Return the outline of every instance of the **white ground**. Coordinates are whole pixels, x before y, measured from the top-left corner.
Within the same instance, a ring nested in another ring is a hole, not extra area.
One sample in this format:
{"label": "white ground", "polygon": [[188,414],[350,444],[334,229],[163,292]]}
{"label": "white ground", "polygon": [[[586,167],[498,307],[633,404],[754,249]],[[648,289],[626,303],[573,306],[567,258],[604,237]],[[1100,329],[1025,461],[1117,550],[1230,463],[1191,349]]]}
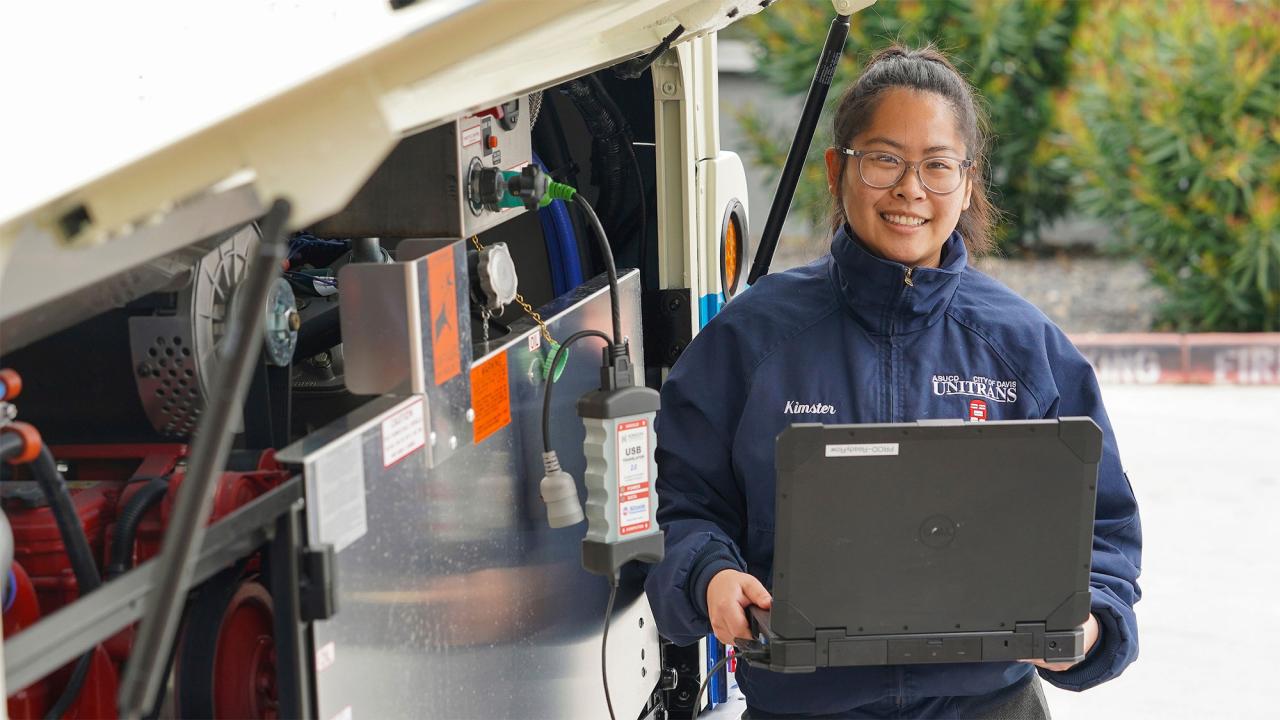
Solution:
{"label": "white ground", "polygon": [[[1144,532],[1143,599],[1137,606],[1141,641],[1141,657],[1120,678],[1079,695],[1046,687],[1054,717],[1060,720],[1111,718],[1280,718],[1280,664],[1273,649],[1280,641],[1280,388],[1181,386],[1109,386],[1103,389],[1124,462],[1140,504]],[[722,720],[737,718],[745,705],[740,698],[702,716]]]}

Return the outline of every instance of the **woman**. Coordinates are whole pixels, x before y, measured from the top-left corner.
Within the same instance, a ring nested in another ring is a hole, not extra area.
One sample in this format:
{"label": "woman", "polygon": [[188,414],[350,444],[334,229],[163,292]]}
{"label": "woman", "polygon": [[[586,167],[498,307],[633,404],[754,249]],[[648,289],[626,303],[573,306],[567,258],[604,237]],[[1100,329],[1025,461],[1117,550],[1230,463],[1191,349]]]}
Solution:
{"label": "woman", "polygon": [[[666,555],[645,583],[662,634],[684,645],[712,630],[724,644],[749,635],[745,607],[770,605],[774,510],[774,438],[793,422],[852,423],[913,421],[924,418],[1017,419],[1090,415],[1104,431],[1104,456],[1100,465],[1091,584],[1091,614],[1085,627],[1086,658],[1075,666],[1038,664],[1040,677],[1060,687],[1081,691],[1118,675],[1138,655],[1135,614],[1141,543],[1138,514],[1092,369],[1061,331],[1029,303],[968,265],[969,258],[990,249],[993,214],[983,177],[983,123],[969,85],[944,56],[931,48],[914,51],[895,46],[877,54],[839,103],[825,166],[834,203],[831,253],[803,268],[765,277],[717,316],[688,347],[664,386],[657,430],[659,521],[666,533]],[[1030,663],[982,663],[820,669],[812,674],[780,674],[744,666],[737,671],[751,717],[1046,717],[1043,693]],[[969,416],[974,391],[985,394],[983,418]]]}

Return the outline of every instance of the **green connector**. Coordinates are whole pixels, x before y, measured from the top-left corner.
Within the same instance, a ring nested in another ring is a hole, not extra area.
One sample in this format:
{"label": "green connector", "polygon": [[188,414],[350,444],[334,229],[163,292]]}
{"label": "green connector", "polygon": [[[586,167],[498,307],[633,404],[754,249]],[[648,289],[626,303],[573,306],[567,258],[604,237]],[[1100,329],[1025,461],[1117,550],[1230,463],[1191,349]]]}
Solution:
{"label": "green connector", "polygon": [[[498,204],[500,208],[513,208],[522,207],[524,203],[522,199],[508,191],[503,193],[502,197]],[[516,177],[520,176],[520,172],[516,171],[502,171],[503,183],[504,190],[506,189],[512,177]]]}
{"label": "green connector", "polygon": [[555,200],[571,201],[573,197],[577,192],[575,188],[555,181],[551,181],[548,187],[548,191],[540,203],[540,207],[544,206]]}
{"label": "green connector", "polygon": [[[544,380],[553,373],[552,363],[556,353],[561,346],[558,342],[552,341],[548,343],[547,351],[542,360],[542,379]],[[564,370],[567,364],[570,350],[566,349],[561,355],[560,363],[554,369],[554,375],[553,382],[557,382]]]}
{"label": "green connector", "polygon": [[577,192],[573,187],[551,180],[549,176],[532,166],[528,166],[521,171],[502,171],[503,183],[506,191],[499,207],[518,207],[522,206],[533,209],[532,199],[536,198],[536,207],[541,208],[556,200],[570,201]]}

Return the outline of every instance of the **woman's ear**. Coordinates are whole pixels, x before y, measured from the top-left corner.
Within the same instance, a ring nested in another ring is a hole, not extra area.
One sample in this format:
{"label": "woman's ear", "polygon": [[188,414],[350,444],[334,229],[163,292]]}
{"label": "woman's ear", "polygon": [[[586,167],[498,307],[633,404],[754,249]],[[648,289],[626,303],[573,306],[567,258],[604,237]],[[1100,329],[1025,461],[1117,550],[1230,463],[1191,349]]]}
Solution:
{"label": "woman's ear", "polygon": [[973,187],[971,176],[966,175],[965,180],[965,186],[964,199],[962,208],[962,212],[968,210],[971,204],[972,199]]}
{"label": "woman's ear", "polygon": [[833,197],[839,198],[839,187],[841,180],[841,172],[844,161],[844,154],[839,150],[833,147],[827,149],[824,154],[827,173],[827,177],[829,190]]}

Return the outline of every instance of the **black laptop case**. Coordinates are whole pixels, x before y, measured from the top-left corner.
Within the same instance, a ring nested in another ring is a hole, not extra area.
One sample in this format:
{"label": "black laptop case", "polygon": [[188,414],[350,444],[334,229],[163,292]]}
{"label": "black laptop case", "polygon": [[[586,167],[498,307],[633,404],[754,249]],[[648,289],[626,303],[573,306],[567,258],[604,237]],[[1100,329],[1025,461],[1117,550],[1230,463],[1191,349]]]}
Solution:
{"label": "black laptop case", "polygon": [[752,610],[755,640],[740,649],[749,662],[783,672],[805,672],[828,666],[990,661],[1038,658],[1056,662],[1080,659],[1084,653],[1081,627],[1089,612],[1089,576],[1097,474],[1103,434],[1089,417],[976,423],[946,422],[882,425],[792,425],[779,435],[776,448],[777,488],[772,611]]}

